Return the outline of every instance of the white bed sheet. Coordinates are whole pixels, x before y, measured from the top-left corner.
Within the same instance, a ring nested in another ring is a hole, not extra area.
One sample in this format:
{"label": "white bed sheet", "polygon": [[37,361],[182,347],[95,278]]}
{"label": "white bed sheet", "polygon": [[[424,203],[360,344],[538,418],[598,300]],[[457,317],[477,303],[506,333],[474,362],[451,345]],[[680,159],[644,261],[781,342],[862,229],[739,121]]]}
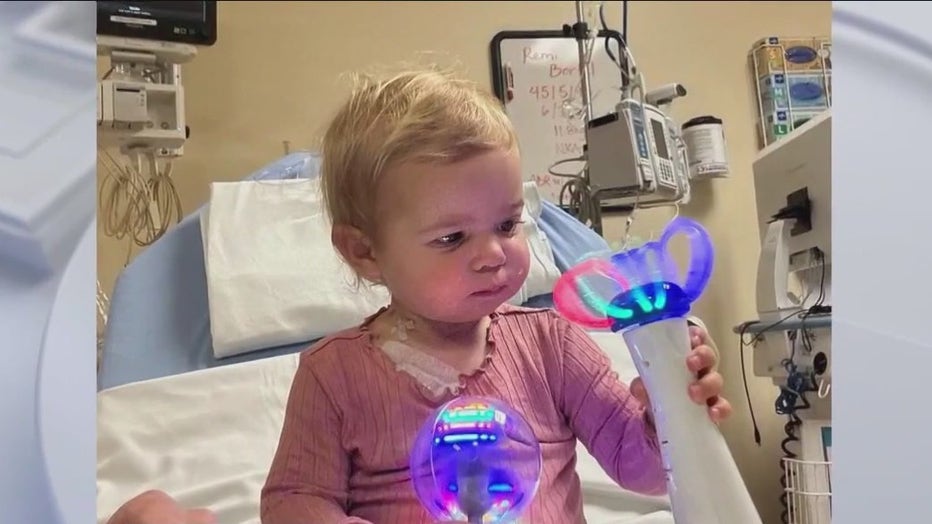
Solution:
{"label": "white bed sheet", "polygon": [[[149,488],[163,490],[187,507],[209,507],[216,512],[221,524],[258,524],[259,493],[277,444],[288,393],[300,355],[292,354],[125,385],[98,393],[98,523],[103,524],[120,505]],[[667,499],[641,496],[617,488],[580,444],[578,470],[583,484],[588,524],[673,524]],[[612,358],[621,377],[629,381],[636,373],[621,337],[611,333],[592,333],[593,337]]]}

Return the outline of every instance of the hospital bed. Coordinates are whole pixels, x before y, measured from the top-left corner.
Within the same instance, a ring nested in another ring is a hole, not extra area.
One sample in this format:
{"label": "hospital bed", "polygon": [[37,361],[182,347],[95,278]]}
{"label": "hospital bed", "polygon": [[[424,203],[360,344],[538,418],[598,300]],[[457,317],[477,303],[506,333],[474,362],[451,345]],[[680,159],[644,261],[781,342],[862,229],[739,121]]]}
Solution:
{"label": "hospital bed", "polygon": [[[211,313],[209,284],[213,266],[208,232],[217,231],[214,192],[210,203],[188,217],[140,255],[121,273],[113,289],[100,366],[98,388],[98,520],[101,524],[123,503],[143,491],[160,488],[187,506],[208,507],[216,511],[222,524],[257,524],[259,493],[277,443],[287,396],[299,354],[320,336],[243,348],[218,357],[216,333],[212,333],[210,318],[219,319],[216,305]],[[585,255],[608,250],[607,242],[554,205],[538,199],[533,188],[525,193],[531,212],[532,254],[539,260],[539,281],[520,303],[539,308],[553,305],[549,290],[557,275]],[[673,524],[668,501],[665,497],[645,497],[618,488],[580,444],[577,468],[583,485],[586,516],[589,524]],[[244,182],[269,181],[314,181],[320,164],[316,154],[301,152],[282,157],[245,178]],[[607,352],[623,380],[630,381],[637,373],[621,338],[609,332],[592,332],[593,339]]]}

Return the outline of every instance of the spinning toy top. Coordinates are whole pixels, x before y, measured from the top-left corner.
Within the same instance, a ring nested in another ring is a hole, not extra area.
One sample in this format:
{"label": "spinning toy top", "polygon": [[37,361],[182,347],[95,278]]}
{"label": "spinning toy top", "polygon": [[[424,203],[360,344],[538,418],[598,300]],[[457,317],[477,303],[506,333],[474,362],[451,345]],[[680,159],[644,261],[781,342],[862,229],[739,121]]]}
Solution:
{"label": "spinning toy top", "polygon": [[[710,278],[713,264],[713,249],[708,235],[699,224],[687,218],[679,217],[670,223],[659,240],[629,251],[616,253],[609,258],[593,258],[584,261],[565,272],[554,288],[555,307],[571,321],[591,328],[608,328],[617,331],[670,318],[683,317],[689,312],[691,304],[702,294]],[[690,242],[691,262],[684,279],[680,282],[676,264],[669,252],[669,242],[679,234],[685,234]]]}
{"label": "spinning toy top", "polygon": [[526,509],[536,494],[541,467],[541,457],[539,444],[526,421],[516,412],[500,402],[482,397],[460,397],[440,407],[424,424],[418,434],[410,458],[410,468],[416,493],[421,503],[432,516],[440,521],[507,524],[515,522]]}

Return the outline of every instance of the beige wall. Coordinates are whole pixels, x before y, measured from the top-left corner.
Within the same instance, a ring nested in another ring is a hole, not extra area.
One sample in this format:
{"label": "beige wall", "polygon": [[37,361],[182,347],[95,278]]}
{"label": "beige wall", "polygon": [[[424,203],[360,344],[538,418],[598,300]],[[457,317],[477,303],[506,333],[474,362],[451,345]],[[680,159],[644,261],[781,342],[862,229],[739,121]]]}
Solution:
{"label": "beige wall", "polygon": [[[176,165],[174,178],[188,213],[205,202],[211,181],[237,180],[281,155],[286,139],[294,148],[313,147],[316,134],[345,92],[338,73],[411,59],[419,51],[440,52],[461,63],[472,78],[489,82],[488,43],[499,30],[556,28],[575,19],[573,2],[309,2],[221,3],[219,41],[184,69],[188,119],[193,132],[184,157]],[[753,41],[768,35],[829,35],[831,28],[831,2],[660,2],[630,1],[629,36],[638,64],[651,85],[677,81],[687,86],[690,95],[678,102],[673,115],[681,119],[701,114],[715,114],[725,119],[733,177],[694,187],[694,201],[681,212],[699,218],[711,231],[718,248],[714,279],[697,311],[706,320],[723,353],[721,368],[727,382],[727,393],[736,408],[735,416],[723,428],[767,523],[779,523],[779,464],[782,421],[772,412],[776,391],[768,380],[748,377],[751,394],[763,435],[762,448],[755,445],[742,383],[737,339],[731,327],[755,316],[754,277],[759,243],[750,164],[757,150],[745,55]],[[98,252],[100,283],[108,291],[127,258],[127,243],[100,236]],[[635,234],[645,236],[662,227],[668,211],[641,214],[634,226]],[[620,239],[624,226],[624,217],[610,217],[606,224],[607,239]],[[609,2],[608,21],[617,28],[621,19],[616,2]]]}

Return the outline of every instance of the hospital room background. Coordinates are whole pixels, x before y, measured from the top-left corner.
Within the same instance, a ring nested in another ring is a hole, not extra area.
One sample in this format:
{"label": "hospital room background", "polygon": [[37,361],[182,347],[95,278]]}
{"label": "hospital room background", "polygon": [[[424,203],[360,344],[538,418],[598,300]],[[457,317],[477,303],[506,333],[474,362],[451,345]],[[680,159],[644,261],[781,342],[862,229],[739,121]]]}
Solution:
{"label": "hospital room background", "polygon": [[[302,151],[313,151],[323,125],[347,92],[347,73],[432,56],[445,65],[456,64],[468,77],[490,86],[490,40],[503,30],[557,29],[576,20],[572,1],[532,2],[218,2],[218,40],[213,46],[199,48],[197,56],[182,68],[185,112],[190,132],[182,156],[174,162],[171,177],[179,199],[181,216],[191,221],[210,199],[212,183],[240,181]],[[756,207],[752,164],[761,149],[758,139],[758,113],[748,55],[753,43],[770,36],[829,36],[831,32],[831,2],[696,2],[628,1],[627,38],[639,68],[651,85],[678,82],[689,91],[669,111],[679,123],[702,114],[721,118],[727,142],[728,176],[694,183],[690,201],[678,211],[701,222],[711,234],[716,247],[716,266],[709,288],[694,309],[717,343],[727,394],[735,413],[721,428],[765,523],[781,523],[781,462],[785,420],[773,408],[779,389],[770,379],[752,374],[749,353],[740,353],[735,326],[757,317],[755,282],[761,243]],[[127,303],[113,297],[120,276],[154,246],[142,246],[107,235],[103,209],[98,219],[98,290],[103,299],[98,329],[105,336],[104,321]],[[655,237],[674,214],[671,207],[638,211],[629,234],[644,239]],[[607,212],[602,236],[615,248],[625,236],[626,214]],[[621,29],[621,2],[606,2],[606,17],[613,28]],[[745,390],[744,376],[761,441],[758,445]],[[97,176],[102,184],[108,168],[101,160]],[[105,75],[110,63],[101,57],[98,70]],[[142,330],[146,337],[160,326],[154,324]]]}

